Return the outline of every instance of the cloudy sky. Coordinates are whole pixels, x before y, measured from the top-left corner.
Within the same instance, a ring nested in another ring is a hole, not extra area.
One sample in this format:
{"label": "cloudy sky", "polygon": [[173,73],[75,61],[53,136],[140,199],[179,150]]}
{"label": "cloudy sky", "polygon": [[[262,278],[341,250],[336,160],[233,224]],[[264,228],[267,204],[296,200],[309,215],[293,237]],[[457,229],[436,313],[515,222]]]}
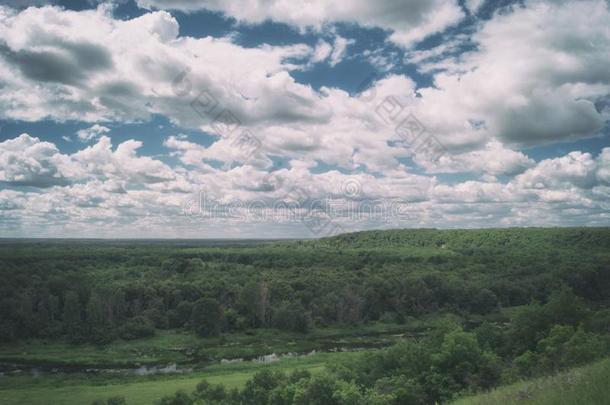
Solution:
{"label": "cloudy sky", "polygon": [[0,237],[315,237],[353,230],[405,227],[610,226],[610,3],[606,0],[308,0],[299,5],[290,0],[186,0],[54,1],[0,0]]}

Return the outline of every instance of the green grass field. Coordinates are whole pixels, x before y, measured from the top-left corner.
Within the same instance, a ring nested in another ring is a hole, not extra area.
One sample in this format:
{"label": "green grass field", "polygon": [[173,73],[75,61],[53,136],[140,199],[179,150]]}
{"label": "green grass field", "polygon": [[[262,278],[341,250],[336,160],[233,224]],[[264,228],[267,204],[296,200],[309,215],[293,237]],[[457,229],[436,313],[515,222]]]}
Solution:
{"label": "green grass field", "polygon": [[124,396],[128,405],[151,405],[155,400],[179,390],[192,391],[200,381],[204,379],[213,384],[224,384],[227,388],[240,387],[257,371],[264,367],[286,371],[302,369],[315,373],[322,372],[325,364],[338,356],[350,355],[350,353],[318,353],[310,356],[284,359],[279,362],[265,365],[248,362],[211,366],[204,371],[186,375],[170,375],[147,377],[126,377],[124,383],[115,378],[105,380],[101,377],[91,377],[89,382],[86,377],[75,378],[71,376],[64,379],[58,376],[34,378],[30,377],[5,377],[0,390],[0,404],[13,405],[19,404],[28,405],[87,405],[97,399],[103,399],[113,396]]}
{"label": "green grass field", "polygon": [[485,394],[461,399],[453,403],[453,405],[559,405],[605,405],[610,403],[610,359],[606,359],[599,362],[583,367],[570,370],[553,376],[534,379],[499,388]]}

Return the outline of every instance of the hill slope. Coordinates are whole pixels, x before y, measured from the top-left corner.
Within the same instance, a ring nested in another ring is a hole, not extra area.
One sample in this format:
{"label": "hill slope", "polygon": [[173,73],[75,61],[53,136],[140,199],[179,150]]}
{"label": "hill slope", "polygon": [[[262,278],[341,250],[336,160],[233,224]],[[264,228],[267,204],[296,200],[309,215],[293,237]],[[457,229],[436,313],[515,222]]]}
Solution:
{"label": "hill slope", "polygon": [[610,359],[607,358],[599,362],[583,367],[574,369],[549,377],[545,377],[498,388],[488,393],[461,399],[453,403],[453,405],[506,405],[517,404],[522,405],[526,404],[547,405],[601,405],[608,404],[610,397]]}

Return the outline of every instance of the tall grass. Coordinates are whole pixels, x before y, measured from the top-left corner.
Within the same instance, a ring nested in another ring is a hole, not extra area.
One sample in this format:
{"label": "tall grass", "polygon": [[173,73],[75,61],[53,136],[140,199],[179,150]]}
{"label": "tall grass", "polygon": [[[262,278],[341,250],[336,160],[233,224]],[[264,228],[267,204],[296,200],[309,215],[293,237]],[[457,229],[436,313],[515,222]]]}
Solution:
{"label": "tall grass", "polygon": [[570,370],[553,376],[540,378],[529,381],[525,381],[496,389],[491,392],[471,397],[463,398],[453,403],[453,405],[492,405],[496,404],[507,405],[531,405],[605,405],[610,404],[610,359],[605,359],[599,362],[583,367]]}

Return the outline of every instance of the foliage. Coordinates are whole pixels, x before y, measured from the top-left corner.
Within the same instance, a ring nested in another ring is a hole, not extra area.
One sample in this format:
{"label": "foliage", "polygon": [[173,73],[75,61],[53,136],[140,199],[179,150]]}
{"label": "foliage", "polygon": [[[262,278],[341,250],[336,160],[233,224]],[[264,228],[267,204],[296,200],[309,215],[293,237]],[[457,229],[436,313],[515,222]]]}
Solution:
{"label": "foliage", "polygon": [[197,359],[209,359],[209,342],[281,331],[284,351],[289,351],[290,343],[311,340],[309,350],[323,345],[325,330],[354,330],[402,323],[411,334],[394,346],[331,362],[325,375],[289,374],[268,370],[259,372],[239,390],[203,383],[194,391],[187,390],[160,399],[163,404],[197,403],[284,404],[418,404],[450,401],[460,395],[491,388],[501,383],[552,373],[610,354],[610,295],[610,228],[530,229],[440,230],[429,229],[362,232],[317,240],[268,242],[186,241],[60,241],[28,242],[5,240],[0,243],[0,341],[8,345],[28,344],[35,338],[47,344],[100,345],[108,347],[118,339],[127,345],[152,336],[185,331],[199,335],[202,343],[192,351]]}
{"label": "foliage", "polygon": [[217,336],[221,330],[223,322],[223,314],[219,303],[215,299],[209,298],[202,298],[194,304],[192,309],[191,322],[192,327],[196,330],[199,335],[204,337],[211,336]]}
{"label": "foliage", "polygon": [[[215,386],[203,381],[192,395],[177,392],[176,397],[187,398],[195,403],[226,404],[289,405],[312,404],[340,405],[345,404],[415,404],[446,403],[459,396],[480,390],[487,390],[501,383],[503,371],[510,372],[512,367],[520,368],[523,376],[546,373],[589,361],[610,354],[610,347],[606,337],[569,326],[554,325],[548,335],[537,342],[536,351],[527,351],[514,359],[514,366],[509,359],[501,359],[488,345],[489,341],[481,343],[476,332],[469,332],[451,322],[447,322],[435,332],[420,340],[406,340],[390,348],[369,352],[327,365],[327,372],[313,376],[309,373],[296,371],[289,375],[276,370],[264,369],[258,372],[247,382],[242,390],[234,390],[229,394],[223,386]],[[555,302],[549,302],[546,306],[556,312]],[[161,402],[165,404],[192,403],[186,402]]]}
{"label": "foliage", "polygon": [[[610,289],[610,230],[606,228],[533,229],[371,231],[312,241],[276,242],[243,242],[239,245],[221,241],[105,242],[55,242],[33,243],[7,240],[0,244],[0,270],[3,280],[0,290],[0,340],[11,341],[27,338],[67,338],[75,342],[102,344],[119,337],[141,335],[128,330],[151,325],[158,329],[187,327],[202,332],[201,325],[192,324],[193,307],[202,299],[215,300],[220,307],[221,328],[214,310],[210,333],[231,332],[252,328],[274,327],[306,333],[314,327],[353,324],[384,319],[390,314],[398,321],[441,311],[449,311],[463,316],[492,315],[500,309],[527,304],[533,300],[544,302],[563,284],[588,302],[606,303]],[[520,345],[538,340],[524,332]],[[537,322],[531,315],[523,315],[523,322]],[[576,312],[564,316],[579,318],[583,313]]]}
{"label": "foliage", "polygon": [[124,397],[118,396],[113,396],[115,397],[111,397],[104,401],[105,400],[96,400],[92,402],[92,405],[126,405],[126,402]]}

